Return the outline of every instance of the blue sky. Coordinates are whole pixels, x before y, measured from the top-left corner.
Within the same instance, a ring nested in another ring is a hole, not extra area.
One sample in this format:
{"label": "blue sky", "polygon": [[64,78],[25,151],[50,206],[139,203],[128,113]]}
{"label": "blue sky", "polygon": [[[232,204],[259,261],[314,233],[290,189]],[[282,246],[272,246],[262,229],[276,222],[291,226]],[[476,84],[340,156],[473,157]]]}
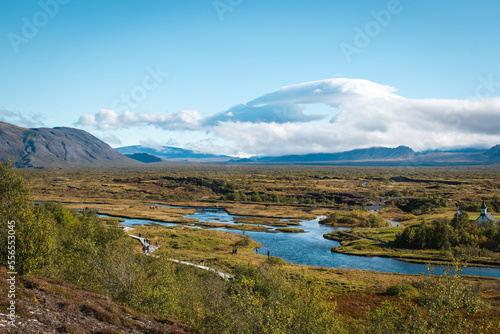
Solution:
{"label": "blue sky", "polygon": [[170,145],[210,152],[244,156],[340,151],[362,147],[407,145],[417,150],[471,146],[488,147],[500,143],[500,26],[498,1],[429,1],[424,0],[354,1],[316,0],[306,1],[214,0],[114,1],[52,0],[30,1],[5,0],[0,3],[0,74],[0,120],[27,127],[71,126],[86,130],[115,147],[139,144],[150,146]]}

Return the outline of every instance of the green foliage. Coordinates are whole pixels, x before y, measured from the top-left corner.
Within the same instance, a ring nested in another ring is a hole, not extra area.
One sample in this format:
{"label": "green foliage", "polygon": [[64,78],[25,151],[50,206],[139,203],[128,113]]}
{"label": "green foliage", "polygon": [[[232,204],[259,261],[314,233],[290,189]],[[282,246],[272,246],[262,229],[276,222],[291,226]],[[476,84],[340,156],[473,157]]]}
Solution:
{"label": "green foliage", "polygon": [[367,314],[365,321],[365,328],[364,333],[371,334],[388,334],[411,333],[434,333],[427,330],[426,321],[420,317],[416,307],[410,307],[409,310],[402,310],[393,303],[386,301],[381,304],[383,305],[374,311]]}
{"label": "green foliage", "polygon": [[265,263],[272,266],[286,266],[287,264],[287,262],[281,258],[273,256],[271,256],[266,259]]}
{"label": "green foliage", "polygon": [[465,211],[474,212],[480,212],[482,203],[478,202],[473,202],[471,203],[461,203],[460,206],[461,210]]}
{"label": "green foliage", "polygon": [[394,190],[390,190],[385,193],[385,196],[388,197],[401,197],[402,195],[402,194],[399,190],[395,189]]}
{"label": "green foliage", "polygon": [[[443,277],[432,275],[425,277],[418,288],[403,284],[393,285],[387,290],[387,294],[405,297],[400,303],[385,303],[373,312],[368,313],[365,320],[356,325],[347,325],[334,313],[335,307],[324,281],[287,276],[282,259],[272,257],[260,266],[250,265],[234,267],[235,281],[224,281],[217,274],[170,262],[166,253],[158,257],[148,257],[135,252],[133,242],[118,228],[104,225],[95,213],[79,215],[56,204],[44,204],[36,208],[32,205],[29,190],[20,176],[8,164],[0,166],[0,217],[16,220],[16,234],[22,244],[19,255],[23,262],[23,273],[33,271],[106,293],[113,298],[138,310],[162,317],[172,317],[189,326],[195,332],[214,333],[345,333],[352,329],[372,333],[477,333],[489,330],[487,326],[471,320],[477,318],[482,306],[479,300],[462,281],[458,271]],[[498,240],[500,233],[494,227],[475,230],[467,224],[468,218],[455,216],[451,221],[441,219],[429,224],[422,222],[420,226],[404,230],[399,241],[410,241],[416,246],[423,247],[473,243],[478,238],[478,243]],[[356,210],[348,214],[330,214],[330,221],[350,221],[365,227],[380,224],[380,217]],[[214,191],[242,194],[233,183],[218,181],[212,183]],[[251,240],[246,236],[236,243],[246,244]],[[2,231],[2,241],[6,240],[5,227]],[[257,191],[263,201],[267,194]],[[199,186],[191,180],[188,186]],[[2,255],[6,255],[6,249],[2,248]]]}
{"label": "green foliage", "polygon": [[407,284],[395,284],[387,288],[386,293],[387,295],[392,296],[398,296],[406,298],[410,298],[415,296],[417,294],[417,290],[411,285]]}
{"label": "green foliage", "polygon": [[337,212],[330,213],[326,218],[320,221],[320,223],[325,224],[336,225],[349,226],[372,227],[379,227],[384,226],[385,222],[378,214],[371,214],[366,211],[360,210],[354,210],[345,214]]}
{"label": "green foliage", "polygon": [[423,294],[422,299],[422,303],[429,317],[429,327],[433,328],[436,332],[447,333],[461,333],[476,332],[480,329],[473,323],[468,320],[465,315],[472,316],[476,314],[483,306],[481,301],[478,296],[472,293],[469,287],[465,285],[460,275],[462,266],[457,264],[453,269],[448,269],[444,276],[436,276],[431,268],[430,271],[430,278],[424,279],[422,288]]}
{"label": "green foliage", "polygon": [[244,236],[243,238],[237,241],[234,245],[237,246],[248,246],[251,242],[251,238],[248,236]]}
{"label": "green foliage", "polygon": [[418,218],[415,215],[411,214],[405,214],[401,216],[396,219],[401,222],[410,220]]}
{"label": "green foliage", "polygon": [[431,224],[423,221],[417,226],[406,227],[401,233],[397,234],[394,243],[400,247],[418,249],[440,249],[448,251],[458,247],[467,247],[467,254],[472,255],[470,250],[478,246],[491,250],[495,250],[499,249],[500,236],[498,227],[477,229],[475,223],[469,221],[468,213],[455,214],[453,218],[449,220],[442,218],[435,219]]}
{"label": "green foliage", "polygon": [[[132,247],[130,244],[128,251],[124,251],[121,239],[126,238],[122,230],[116,227],[109,227],[104,225],[95,213],[88,213],[77,217],[77,224],[73,219],[61,220],[58,226],[57,251],[54,257],[54,265],[50,270],[57,273],[58,276],[66,280],[76,283],[85,282],[86,286],[99,290],[103,288],[102,274],[103,269],[102,262],[104,258],[108,261],[107,266],[115,262],[112,253],[115,252],[118,258],[121,256],[132,252]],[[52,213],[55,217],[65,217],[69,212],[63,209]],[[109,250],[111,246],[114,251]]]}
{"label": "green foliage", "polygon": [[415,215],[419,215],[431,212],[433,209],[447,206],[446,200],[437,198],[413,198],[407,199],[406,198],[395,201],[395,205],[399,208],[407,213],[410,213]]}
{"label": "green foliage", "polygon": [[[2,265],[12,264],[15,256],[15,270],[21,275],[25,274],[42,267],[46,265],[51,261],[51,257],[54,246],[55,231],[53,219],[43,210],[35,208],[32,202],[31,190],[24,184],[24,180],[20,174],[14,170],[10,161],[6,164],[0,163],[0,254]],[[9,225],[14,227],[11,229],[15,232],[15,238],[11,231],[11,237],[9,239]]]}
{"label": "green foliage", "polygon": [[[382,306],[373,312],[368,313],[365,322],[365,333],[472,333],[492,333],[496,331],[491,324],[477,320],[474,321],[468,318],[477,314],[484,306],[478,296],[471,292],[470,288],[464,283],[460,275],[462,265],[456,264],[454,268],[446,271],[444,275],[435,275],[433,268],[429,268],[429,275],[423,277],[420,283],[420,296],[417,304],[404,300],[401,307],[391,302],[384,302]],[[397,287],[393,292],[399,292]]]}

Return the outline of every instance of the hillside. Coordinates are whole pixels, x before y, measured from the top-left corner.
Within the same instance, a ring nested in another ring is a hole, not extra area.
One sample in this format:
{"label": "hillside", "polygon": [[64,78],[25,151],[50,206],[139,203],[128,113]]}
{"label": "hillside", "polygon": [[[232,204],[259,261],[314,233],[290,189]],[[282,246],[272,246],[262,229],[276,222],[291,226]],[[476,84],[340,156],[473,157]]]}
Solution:
{"label": "hillside", "polygon": [[85,131],[73,128],[64,127],[48,128],[35,128],[29,129],[2,122],[0,122],[0,161],[6,161],[9,157],[16,167],[38,168],[53,167],[96,167],[119,166],[136,166],[140,163],[125,156],[113,149],[107,144]]}
{"label": "hillside", "polygon": [[[93,333],[166,333],[189,334],[173,321],[169,319],[161,319],[150,315],[146,315],[114,302],[107,296],[91,292],[85,289],[76,287],[68,283],[35,276],[23,276],[17,288],[16,310],[18,315],[15,320],[16,328],[12,328],[8,322],[9,318],[5,310],[10,300],[3,295],[1,301],[2,312],[0,319],[0,332],[4,333],[1,328],[9,328],[8,333],[32,334],[43,333],[76,333],[80,334]],[[7,290],[6,280],[7,276],[5,268],[0,268],[0,275],[3,282],[0,286],[3,291]]]}

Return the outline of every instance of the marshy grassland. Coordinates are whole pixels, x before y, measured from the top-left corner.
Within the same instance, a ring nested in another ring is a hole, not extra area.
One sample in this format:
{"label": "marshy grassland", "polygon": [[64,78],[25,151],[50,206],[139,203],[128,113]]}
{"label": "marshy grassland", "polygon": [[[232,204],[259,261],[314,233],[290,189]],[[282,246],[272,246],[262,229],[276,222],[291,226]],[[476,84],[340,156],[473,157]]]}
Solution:
{"label": "marshy grassland", "polygon": [[[297,265],[281,261],[275,261],[265,255],[254,254],[253,250],[261,245],[247,237],[227,232],[201,229],[194,229],[182,226],[167,227],[158,225],[149,226],[134,226],[135,230],[128,232],[136,235],[140,233],[154,244],[158,241],[160,248],[154,254],[159,256],[186,261],[193,263],[199,263],[204,260],[203,264],[236,276],[241,266],[247,267],[271,265],[278,266],[281,272],[291,281],[300,281],[315,282],[321,286],[329,303],[336,304],[335,312],[347,319],[362,319],[369,310],[375,310],[385,302],[402,303],[399,292],[391,292],[398,288],[410,290],[405,297],[416,299],[419,294],[417,290],[411,287],[420,285],[423,278],[419,275],[383,273],[344,268],[342,269]],[[497,279],[468,277],[467,281],[472,290],[476,291],[490,306],[487,310],[489,318],[500,321],[500,283]],[[137,252],[141,252],[141,246],[137,241],[135,248]],[[238,248],[237,254],[231,253],[234,247]]]}
{"label": "marshy grassland", "polygon": [[[202,223],[183,217],[201,207],[223,209],[238,217],[239,228],[251,230],[266,229],[265,225],[300,233],[300,220],[326,216],[322,223],[352,228],[346,233],[336,232],[327,237],[340,240],[343,245],[334,251],[367,256],[387,256],[426,263],[451,262],[467,250],[467,261],[485,265],[498,266],[497,227],[471,229],[469,218],[474,220],[484,199],[494,217],[500,218],[500,172],[492,167],[476,169],[377,168],[210,165],[187,166],[175,165],[169,168],[136,170],[21,170],[35,202],[46,203],[38,205],[44,221],[60,234],[47,249],[47,262],[31,272],[65,281],[105,294],[117,302],[158,317],[171,317],[194,332],[218,333],[295,332],[369,333],[382,324],[391,328],[408,328],[424,333],[436,328],[457,332],[497,332],[500,321],[500,283],[498,279],[449,275],[443,277],[384,273],[347,269],[316,267],[290,264],[281,259],[253,253],[260,245],[246,236],[208,228],[225,226],[224,222]],[[177,259],[206,265],[233,275],[236,279],[230,282],[172,263],[167,259]],[[133,227],[133,231],[124,232],[117,228],[119,217],[146,219],[159,223]],[[149,257],[142,255],[142,246],[125,233],[140,234],[161,247]],[[428,237],[435,227],[457,232],[441,243]],[[402,227],[390,227],[386,220],[399,221]],[[93,211],[112,216],[118,218],[98,218]],[[408,251],[401,244],[415,239],[421,242],[408,244]],[[175,222],[179,226],[162,226],[160,222]],[[378,206],[378,212],[371,213],[364,208]],[[291,219],[284,227],[279,218]],[[205,228],[190,228],[189,224],[199,224]],[[435,312],[439,309],[447,309],[444,315]],[[415,316],[423,321],[411,322]],[[452,302],[457,308],[445,307]],[[457,209],[464,213],[457,218]]]}
{"label": "marshy grassland", "polygon": [[[185,224],[197,224],[207,227],[221,227],[252,231],[270,231],[262,225],[285,228],[284,232],[301,232],[289,228],[302,219],[310,219],[324,215],[328,218],[322,222],[334,226],[352,227],[352,234],[362,238],[348,238],[345,234],[335,233],[325,237],[342,241],[342,246],[332,250],[346,254],[393,257],[416,262],[451,262],[459,250],[453,251],[461,242],[444,247],[406,251],[404,245],[393,245],[397,237],[406,228],[419,226],[424,220],[430,224],[437,219],[452,220],[458,209],[473,220],[477,217],[483,200],[488,203],[489,212],[500,220],[500,174],[498,166],[466,168],[379,168],[316,166],[299,167],[295,166],[177,165],[166,168],[154,168],[139,170],[23,170],[23,174],[32,189],[37,202],[63,202],[67,208],[77,209],[90,208],[111,216]],[[466,244],[477,246],[472,253],[467,249],[469,263],[476,265],[500,266],[500,250],[491,245],[493,231],[488,233],[488,241],[474,231],[468,231],[478,240],[468,240]],[[236,218],[237,225],[214,222],[199,223],[185,215],[194,213],[196,207],[225,209],[231,215],[248,216]],[[380,205],[377,212],[370,215],[365,208]],[[402,226],[392,228],[387,220],[398,221]],[[279,218],[295,219],[285,224]],[[161,205],[181,206],[181,208]]]}

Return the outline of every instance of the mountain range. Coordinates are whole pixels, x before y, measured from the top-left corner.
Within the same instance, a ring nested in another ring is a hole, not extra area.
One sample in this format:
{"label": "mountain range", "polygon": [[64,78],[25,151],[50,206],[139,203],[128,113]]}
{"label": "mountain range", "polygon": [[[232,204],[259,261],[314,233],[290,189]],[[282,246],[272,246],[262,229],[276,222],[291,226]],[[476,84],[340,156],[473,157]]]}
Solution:
{"label": "mountain range", "polygon": [[375,147],[336,153],[315,153],[302,155],[266,156],[241,159],[223,155],[208,154],[180,148],[164,146],[153,148],[144,147],[139,145],[123,147],[114,149],[104,142],[83,130],[67,127],[45,128],[25,128],[0,121],[0,161],[7,161],[9,157],[16,167],[33,168],[94,167],[135,167],[144,166],[148,163],[163,164],[172,161],[207,162],[242,164],[315,164],[356,166],[445,166],[468,165],[485,165],[500,164],[500,145],[495,146],[488,150],[482,150],[474,148],[468,148],[452,151],[440,151],[416,152],[406,146],[400,146],[395,148]]}
{"label": "mountain range", "polygon": [[253,157],[245,159],[234,159],[229,162],[238,163],[271,164],[320,164],[343,165],[372,166],[444,166],[467,165],[487,165],[500,163],[500,145],[497,145],[488,150],[480,150],[471,148],[454,151],[435,151],[418,153],[406,146],[400,146],[396,148],[376,147],[348,151],[336,153],[319,153],[300,155],[288,155],[272,157]]}
{"label": "mountain range", "polygon": [[24,168],[40,168],[49,167],[53,168],[72,167],[131,167],[139,165],[138,161],[129,158],[118,152],[102,141],[85,131],[78,129],[65,127],[47,128],[36,128],[28,129],[0,121],[0,161],[6,161],[10,158],[14,166]]}
{"label": "mountain range", "polygon": [[[137,158],[142,160],[146,156],[137,156],[137,154],[146,154],[170,161],[188,161],[211,162],[225,162],[233,159],[233,157],[222,155],[217,155],[205,153],[175,147],[163,146],[155,148],[146,147],[139,145],[129,146],[116,148],[117,151],[131,157],[135,154]],[[150,157],[146,159],[150,160]]]}

